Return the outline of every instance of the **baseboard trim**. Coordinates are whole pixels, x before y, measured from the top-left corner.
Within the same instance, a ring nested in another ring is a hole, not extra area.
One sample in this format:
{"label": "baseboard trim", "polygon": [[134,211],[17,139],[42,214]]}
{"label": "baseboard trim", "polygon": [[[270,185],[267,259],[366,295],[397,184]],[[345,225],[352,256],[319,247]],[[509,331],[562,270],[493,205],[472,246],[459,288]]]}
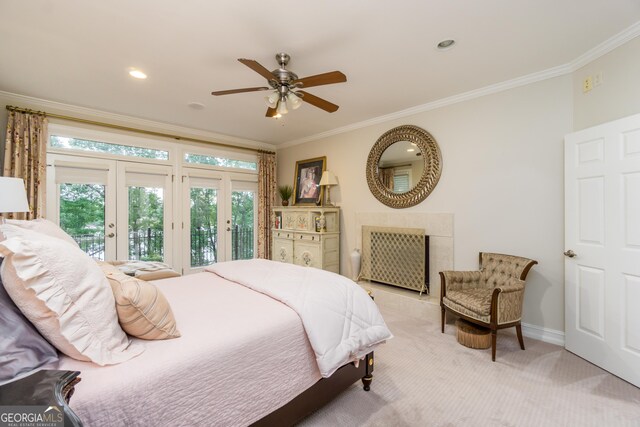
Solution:
{"label": "baseboard trim", "polygon": [[535,325],[530,324],[522,323],[522,331],[524,336],[535,339],[545,342],[557,345],[564,346],[565,342],[565,335],[563,331],[561,331],[545,328]]}

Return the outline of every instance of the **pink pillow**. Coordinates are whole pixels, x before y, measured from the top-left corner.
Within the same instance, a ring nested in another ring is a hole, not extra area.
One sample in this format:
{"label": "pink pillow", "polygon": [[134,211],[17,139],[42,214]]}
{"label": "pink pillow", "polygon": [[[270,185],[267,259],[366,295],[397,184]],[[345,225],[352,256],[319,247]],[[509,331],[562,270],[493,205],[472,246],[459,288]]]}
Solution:
{"label": "pink pillow", "polygon": [[[36,219],[31,221],[19,220],[6,220],[7,224],[23,229],[37,232],[52,237],[58,238],[66,241],[77,247],[79,247],[76,241],[56,224],[46,219]],[[0,233],[0,243],[3,239],[3,233]],[[10,236],[4,236],[7,238]]]}
{"label": "pink pillow", "polygon": [[99,266],[79,248],[59,239],[28,230],[16,230],[12,224],[0,225],[0,231],[9,236],[7,240],[0,242],[0,255],[5,256],[0,272],[5,289],[18,308],[51,344],[70,357],[103,365],[121,363],[143,352],[143,347],[132,344],[119,325],[115,305],[115,301],[111,288]]}

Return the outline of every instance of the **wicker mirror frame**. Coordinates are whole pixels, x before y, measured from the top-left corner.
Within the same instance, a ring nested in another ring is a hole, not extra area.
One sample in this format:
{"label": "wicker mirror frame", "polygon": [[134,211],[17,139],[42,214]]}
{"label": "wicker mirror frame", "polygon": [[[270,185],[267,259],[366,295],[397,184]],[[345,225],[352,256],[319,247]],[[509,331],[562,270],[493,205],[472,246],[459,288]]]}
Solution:
{"label": "wicker mirror frame", "polygon": [[[369,154],[366,167],[366,179],[371,192],[378,200],[387,206],[394,208],[407,208],[418,204],[425,200],[435,187],[440,179],[442,167],[442,158],[440,149],[436,141],[430,133],[419,127],[411,125],[402,125],[385,132],[375,143]],[[424,163],[423,173],[418,182],[407,193],[395,193],[385,187],[379,177],[378,166],[384,152],[389,146],[400,141],[408,141],[415,144],[422,154],[422,159]]]}

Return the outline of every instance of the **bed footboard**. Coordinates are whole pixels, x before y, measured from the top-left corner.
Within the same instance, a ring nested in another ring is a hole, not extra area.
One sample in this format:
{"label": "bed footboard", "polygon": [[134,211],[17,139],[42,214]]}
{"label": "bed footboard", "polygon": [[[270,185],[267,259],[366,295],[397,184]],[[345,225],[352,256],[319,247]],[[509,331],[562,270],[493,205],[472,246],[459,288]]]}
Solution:
{"label": "bed footboard", "polygon": [[252,424],[253,427],[268,426],[276,425],[283,426],[293,425],[332,400],[339,394],[360,379],[364,386],[364,390],[369,391],[372,380],[372,374],[374,367],[374,358],[373,351],[365,356],[365,359],[357,367],[352,363],[347,364],[336,371],[331,377],[323,378],[285,405]]}

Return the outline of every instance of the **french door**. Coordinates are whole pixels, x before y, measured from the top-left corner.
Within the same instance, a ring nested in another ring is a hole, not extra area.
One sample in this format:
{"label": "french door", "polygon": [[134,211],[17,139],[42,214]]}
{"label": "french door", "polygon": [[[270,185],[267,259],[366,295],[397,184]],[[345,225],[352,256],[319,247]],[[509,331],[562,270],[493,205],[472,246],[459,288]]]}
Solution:
{"label": "french door", "polygon": [[256,231],[257,177],[248,175],[218,172],[192,168],[183,168],[182,191],[183,197],[182,210],[184,220],[182,224],[183,267],[184,273],[200,271],[208,265],[226,260],[249,259],[255,256],[257,235]]}
{"label": "french door", "polygon": [[162,261],[172,265],[172,201],[171,166],[144,164],[132,162],[50,154],[48,158],[48,187],[47,192],[48,218],[57,223],[76,240],[82,249],[94,258],[102,260],[130,259],[156,261]]}

